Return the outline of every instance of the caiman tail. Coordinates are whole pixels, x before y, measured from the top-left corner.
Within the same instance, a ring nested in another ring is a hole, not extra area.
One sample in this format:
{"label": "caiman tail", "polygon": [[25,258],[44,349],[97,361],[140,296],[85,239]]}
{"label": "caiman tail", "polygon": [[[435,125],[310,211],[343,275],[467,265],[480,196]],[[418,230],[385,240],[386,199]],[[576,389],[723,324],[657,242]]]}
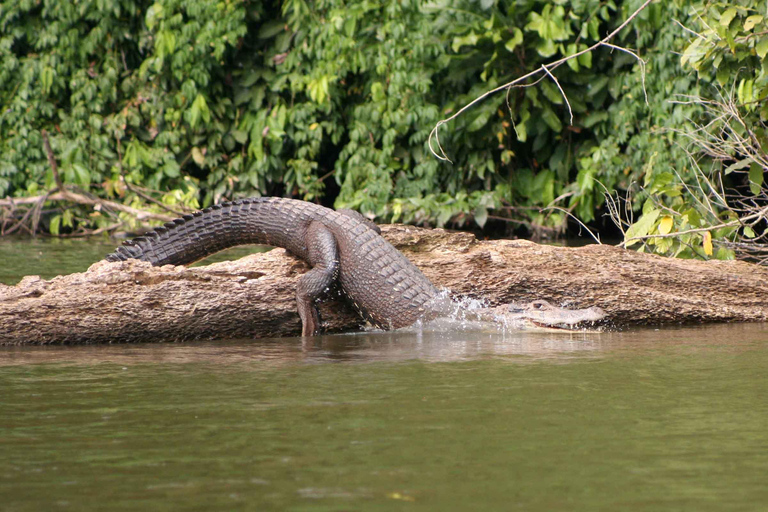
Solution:
{"label": "caiman tail", "polygon": [[167,223],[140,237],[127,241],[106,257],[106,261],[123,261],[129,259],[136,259],[149,262],[156,266],[168,264],[181,265],[192,263],[220,251],[237,245],[262,244],[285,248],[306,260],[306,250],[302,231],[306,229],[307,220],[322,214],[325,208],[306,202],[271,197],[244,199],[212,206]]}

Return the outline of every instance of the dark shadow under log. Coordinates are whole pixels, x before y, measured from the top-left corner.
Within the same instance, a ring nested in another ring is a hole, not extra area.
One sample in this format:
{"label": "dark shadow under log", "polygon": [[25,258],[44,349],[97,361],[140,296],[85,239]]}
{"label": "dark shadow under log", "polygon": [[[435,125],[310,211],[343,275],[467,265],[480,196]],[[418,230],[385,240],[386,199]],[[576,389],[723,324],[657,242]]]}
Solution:
{"label": "dark shadow under log", "polygon": [[[545,299],[562,306],[577,308],[599,306],[607,312],[609,323],[615,326],[697,322],[768,321],[768,268],[740,262],[678,260],[637,253],[602,244],[573,248],[538,245],[528,241],[478,241],[470,234],[396,226],[383,226],[383,235],[408,257],[437,285],[450,289],[454,294],[484,299],[491,304]],[[0,344],[103,343],[146,341],[164,342],[213,338],[247,338],[296,336],[302,332],[294,297],[296,281],[309,266],[278,249],[233,261],[192,268],[168,266],[154,267],[139,261],[94,264],[87,272],[57,277],[48,282],[31,275],[15,286],[0,285]],[[328,332],[359,330],[362,321],[343,299],[331,298],[320,305],[320,312]]]}

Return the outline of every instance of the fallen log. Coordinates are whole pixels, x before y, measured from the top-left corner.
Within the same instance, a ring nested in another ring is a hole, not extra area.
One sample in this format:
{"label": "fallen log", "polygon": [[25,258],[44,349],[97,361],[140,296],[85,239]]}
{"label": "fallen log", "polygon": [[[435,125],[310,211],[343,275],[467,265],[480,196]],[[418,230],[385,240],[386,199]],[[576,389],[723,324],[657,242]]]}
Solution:
{"label": "fallen log", "polygon": [[[546,246],[520,240],[478,241],[473,235],[395,225],[382,227],[383,235],[409,258],[438,286],[446,287],[459,296],[483,299],[492,304],[543,299],[562,306],[580,308],[596,305],[604,309],[612,326],[701,322],[768,321],[768,268],[737,261],[702,261],[669,259],[604,245],[592,245],[576,248]],[[15,286],[0,285],[0,344],[103,343],[146,341],[164,342],[214,338],[247,338],[296,336],[302,332],[294,297],[296,281],[309,267],[280,248],[234,261],[190,268],[173,266],[153,267],[146,261],[96,262],[86,272],[57,277],[48,281],[30,275]],[[321,316],[328,332],[350,331],[361,328],[361,319],[341,297],[331,297],[320,305]]]}

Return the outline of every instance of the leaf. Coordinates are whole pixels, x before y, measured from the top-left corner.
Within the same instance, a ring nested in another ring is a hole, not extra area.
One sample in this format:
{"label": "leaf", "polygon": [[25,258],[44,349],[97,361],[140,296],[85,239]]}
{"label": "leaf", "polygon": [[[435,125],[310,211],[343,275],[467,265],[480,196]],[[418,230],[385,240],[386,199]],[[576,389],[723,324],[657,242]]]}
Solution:
{"label": "leaf", "polygon": [[445,206],[440,212],[437,217],[437,223],[438,227],[444,227],[446,223],[450,220],[453,215],[452,211]]}
{"label": "leaf", "polygon": [[737,95],[740,103],[743,104],[750,103],[753,99],[753,80],[745,80],[740,81],[737,91]]}
{"label": "leaf", "polygon": [[[580,69],[579,60],[578,58],[572,58],[566,61],[568,65],[573,71],[578,73]],[[567,54],[571,55],[575,53],[575,50],[572,50],[572,47],[575,48],[575,44],[568,45]]]}
{"label": "leaf", "polygon": [[473,120],[468,126],[468,131],[473,132],[477,131],[484,127],[488,122],[493,112],[487,111],[485,112],[481,111]]}
{"label": "leaf", "polygon": [[594,176],[595,172],[594,168],[584,168],[578,172],[576,181],[580,191],[585,192],[591,192],[594,187]]}
{"label": "leaf", "polygon": [[752,239],[750,238],[755,238],[756,234],[752,228],[748,226],[744,226],[743,231],[744,236],[747,238]]}
{"label": "leaf", "polygon": [[50,221],[49,226],[49,230],[51,234],[55,235],[59,235],[61,219],[61,215],[55,215]]}
{"label": "leaf", "polygon": [[664,171],[665,172],[659,172],[648,174],[646,176],[646,187],[649,187],[651,193],[657,193],[667,187],[671,183],[675,180],[675,176],[672,173]]}
{"label": "leaf", "polygon": [[61,219],[61,225],[65,226],[66,227],[73,227],[74,225],[74,217],[73,213],[71,209],[66,209],[63,213]]}
{"label": "leaf", "polygon": [[180,168],[178,164],[174,158],[169,158],[163,167],[163,171],[165,175],[171,178],[176,178],[180,176]]}
{"label": "leaf", "polygon": [[187,119],[190,125],[194,129],[196,129],[201,119],[205,121],[206,123],[210,121],[210,111],[204,96],[202,94],[198,94],[192,104],[189,110]]}
{"label": "leaf", "polygon": [[73,171],[74,170],[77,182],[82,186],[87,187],[90,183],[90,173],[81,163],[76,163],[72,164]]}
{"label": "leaf", "polygon": [[205,162],[205,158],[202,152],[199,147],[193,147],[191,151],[191,154],[193,159],[197,165],[201,167],[203,166]]}
{"label": "leaf", "polygon": [[658,229],[659,233],[665,235],[671,232],[671,230],[674,224],[674,219],[670,216],[663,216],[659,224]]}
{"label": "leaf", "polygon": [[542,118],[545,122],[553,131],[558,132],[562,131],[562,123],[559,118],[551,108],[547,107],[543,109]]}
{"label": "leaf", "polygon": [[486,206],[480,205],[475,209],[474,214],[474,219],[477,224],[482,229],[487,221],[488,215],[488,211]]}
{"label": "leaf", "polygon": [[[537,31],[540,37],[544,38],[548,35],[546,29],[546,23],[544,18],[539,13],[535,12],[531,12],[529,15],[530,22],[524,28],[529,31],[533,30]],[[545,6],[545,12],[549,12],[547,8],[551,8],[551,6]]]}
{"label": "leaf", "polygon": [[582,119],[581,123],[584,127],[589,128],[600,122],[607,120],[609,116],[608,112],[604,111],[597,111],[589,114],[589,115]]}
{"label": "leaf", "polygon": [[516,135],[517,139],[521,142],[525,142],[527,139],[527,128],[526,123],[530,117],[530,113],[528,109],[524,107],[520,115],[520,121],[519,121],[513,125]]}
{"label": "leaf", "polygon": [[157,19],[162,19],[163,15],[163,6],[159,3],[155,3],[147,9],[145,18],[145,22],[147,26],[150,30],[153,30],[157,23]]}
{"label": "leaf", "polygon": [[177,39],[175,33],[167,30],[158,33],[155,44],[158,60],[163,61],[164,57],[173,53],[176,47]]}
{"label": "leaf", "polygon": [[344,23],[344,32],[347,37],[353,37],[355,33],[357,21],[354,17],[349,17]]}
{"label": "leaf", "polygon": [[47,94],[50,92],[53,83],[54,73],[53,69],[46,66],[43,70],[41,74],[41,83],[44,93]]}
{"label": "leaf", "polygon": [[606,86],[607,86],[610,80],[608,76],[601,76],[596,79],[592,81],[588,84],[588,91],[587,93],[589,97],[595,96],[599,92]]}
{"label": "leaf", "polygon": [[312,100],[319,104],[323,104],[329,96],[329,84],[332,77],[327,75],[323,75],[317,79],[314,79],[309,82],[307,87],[309,91],[309,95]]}
{"label": "leaf", "polygon": [[541,83],[542,90],[546,98],[552,103],[558,105],[563,105],[563,97],[558,88],[551,80],[546,80]]}
{"label": "leaf", "polygon": [[374,102],[378,102],[382,101],[386,99],[386,95],[384,91],[384,84],[378,81],[371,84],[371,96]]}
{"label": "leaf", "polygon": [[480,37],[473,31],[463,36],[453,38],[452,49],[456,54],[460,50],[462,46],[475,46]]}
{"label": "leaf", "polygon": [[716,78],[718,82],[721,86],[725,86],[728,82],[732,76],[732,72],[730,68],[725,66],[717,70],[716,74]]}
{"label": "leaf", "polygon": [[508,51],[513,52],[515,48],[523,42],[523,34],[521,29],[517,27],[513,27],[513,36],[505,43],[505,47]]}
{"label": "leaf", "polygon": [[538,53],[543,57],[547,58],[553,56],[557,51],[557,45],[553,40],[547,39],[539,42],[536,47]]}
{"label": "leaf", "polygon": [[272,37],[285,30],[286,30],[287,26],[283,20],[275,20],[264,24],[260,27],[257,38],[262,39],[267,39]]}
{"label": "leaf", "polygon": [[729,166],[723,172],[727,175],[736,170],[742,169],[750,165],[752,161],[748,158],[746,158]]}
{"label": "leaf", "polygon": [[761,191],[764,180],[764,174],[762,166],[758,164],[753,162],[750,167],[749,174],[749,184],[751,192],[755,195],[759,195]]}
{"label": "leaf", "polygon": [[763,37],[755,46],[755,50],[759,57],[763,60],[768,54],[768,37]]}
{"label": "leaf", "polygon": [[243,144],[247,141],[248,136],[247,132],[239,130],[234,130],[230,133],[238,143]]}
{"label": "leaf", "polygon": [[724,247],[720,247],[715,255],[716,259],[721,260],[735,260],[735,252],[732,250]]}
{"label": "leaf", "polygon": [[713,250],[712,237],[711,232],[707,231],[703,233],[702,246],[705,254],[709,256],[713,255]]}
{"label": "leaf", "polygon": [[625,246],[628,247],[640,242],[640,240],[631,240],[632,238],[647,236],[660,214],[660,210],[654,209],[644,214],[636,223],[634,223],[628,228],[625,234]]}
{"label": "leaf", "polygon": [[684,217],[686,218],[689,225],[695,228],[701,226],[701,218],[698,212],[695,209],[691,208],[684,213]]}
{"label": "leaf", "polygon": [[250,88],[258,80],[262,77],[262,70],[253,70],[239,79],[238,85],[243,88]]}
{"label": "leaf", "polygon": [[[577,59],[581,65],[589,69],[590,68],[592,67],[592,53],[593,52],[589,51],[577,57]],[[584,46],[586,45],[582,45],[580,46]]]}
{"label": "leaf", "polygon": [[737,8],[731,7],[724,11],[721,15],[720,20],[720,25],[725,26],[723,27],[728,27],[733,19],[737,14]]}
{"label": "leaf", "polygon": [[539,202],[546,204],[550,204],[554,199],[554,172],[549,169],[538,172],[533,180],[532,185],[534,193],[534,198]]}
{"label": "leaf", "polygon": [[753,15],[746,18],[744,25],[744,31],[751,31],[754,26],[763,21],[763,15]]}
{"label": "leaf", "polygon": [[666,254],[672,247],[675,241],[671,238],[657,238],[655,243],[656,249],[655,247],[655,252],[659,254]]}

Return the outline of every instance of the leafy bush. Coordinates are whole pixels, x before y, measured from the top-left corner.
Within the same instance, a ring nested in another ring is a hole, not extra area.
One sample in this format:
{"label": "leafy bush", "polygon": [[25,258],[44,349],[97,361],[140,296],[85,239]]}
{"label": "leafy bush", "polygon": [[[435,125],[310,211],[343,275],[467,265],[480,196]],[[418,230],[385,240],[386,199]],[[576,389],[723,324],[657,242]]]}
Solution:
{"label": "leafy bush", "polygon": [[658,253],[686,257],[698,256],[728,259],[740,254],[764,261],[766,256],[763,244],[768,236],[765,222],[768,217],[768,190],[764,183],[764,175],[768,168],[768,102],[768,13],[766,4],[741,1],[728,3],[696,2],[691,4],[685,20],[690,40],[681,57],[682,65],[695,69],[703,85],[701,95],[689,94],[675,98],[679,102],[699,107],[702,116],[681,123],[677,132],[683,136],[690,158],[687,166],[678,169],[684,175],[665,172],[648,175],[645,184],[651,196],[644,206],[642,218],[627,231],[627,246],[643,242],[646,248]]}
{"label": "leafy bush", "polygon": [[[193,207],[249,195],[287,195],[354,208],[379,219],[443,225],[485,222],[489,214],[533,225],[562,225],[564,214],[538,208],[560,204],[585,221],[593,220],[604,202],[604,190],[634,190],[638,183],[685,168],[689,160],[672,133],[663,131],[697,115],[698,106],[667,102],[676,94],[699,94],[695,75],[682,69],[678,55],[688,40],[671,20],[685,17],[694,2],[686,0],[652,3],[613,43],[630,48],[647,61],[644,91],[641,64],[629,53],[605,47],[570,61],[536,84],[490,98],[440,129],[440,142],[454,163],[443,163],[432,156],[426,143],[433,125],[487,90],[593,44],[616,27],[643,3],[639,0],[440,0],[430,3],[408,0],[378,2],[199,0],[82,0],[78,2],[6,2],[0,9],[0,99],[0,195],[34,196],[55,185],[42,148],[40,130],[50,131],[65,183],[138,207],[161,211],[145,197],[153,192],[166,205]],[[79,209],[60,223],[108,227],[115,219]],[[646,201],[648,190],[633,195],[636,211]]]}

